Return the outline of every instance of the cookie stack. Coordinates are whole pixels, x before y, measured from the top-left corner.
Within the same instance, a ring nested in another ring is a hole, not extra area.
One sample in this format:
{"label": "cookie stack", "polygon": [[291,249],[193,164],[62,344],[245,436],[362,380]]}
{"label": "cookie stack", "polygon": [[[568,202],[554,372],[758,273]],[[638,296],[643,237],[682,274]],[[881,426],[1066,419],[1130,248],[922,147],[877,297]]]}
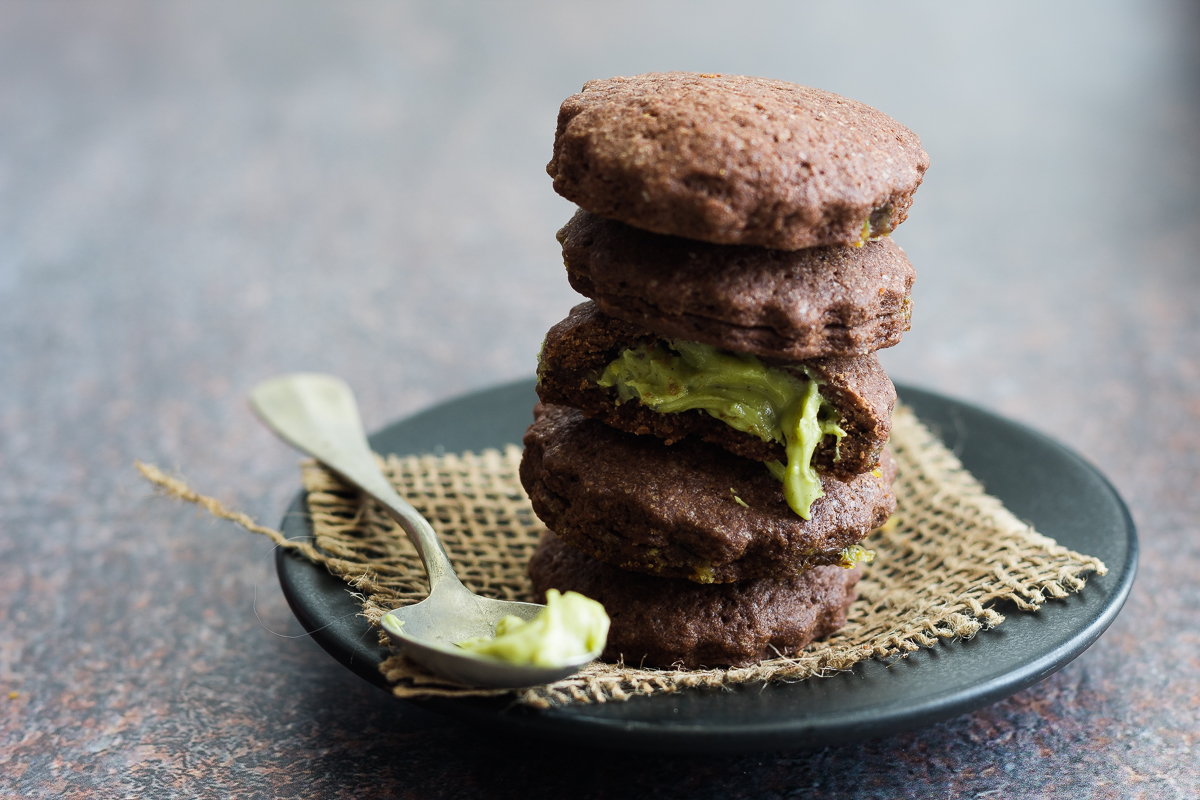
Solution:
{"label": "cookie stack", "polygon": [[562,104],[550,172],[556,191],[581,207],[559,234],[571,286],[589,299],[548,332],[539,360],[538,405],[527,435],[520,476],[537,514],[550,530],[528,567],[536,590],[575,590],[603,602],[613,622],[604,658],[634,664],[689,667],[741,665],[793,651],[841,626],[854,595],[861,540],[893,512],[895,466],[885,449],[896,392],[873,352],[897,344],[910,322],[913,269],[888,233],[903,221],[929,161],[914,133],[872,108],[820,90],[767,79],[667,72],[592,82]]}

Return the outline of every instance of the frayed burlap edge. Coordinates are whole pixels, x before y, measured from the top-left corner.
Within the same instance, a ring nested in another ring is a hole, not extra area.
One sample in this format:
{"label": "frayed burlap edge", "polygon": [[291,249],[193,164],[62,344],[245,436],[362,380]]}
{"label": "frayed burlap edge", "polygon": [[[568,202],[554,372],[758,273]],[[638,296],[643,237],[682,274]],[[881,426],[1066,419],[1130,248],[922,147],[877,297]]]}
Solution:
{"label": "frayed burlap edge", "polygon": [[[906,408],[896,409],[890,447],[898,463],[897,514],[864,542],[878,553],[859,583],[860,598],[851,608],[844,629],[798,653],[742,668],[701,670],[649,669],[597,662],[567,680],[518,692],[517,702],[536,707],[620,700],[699,687],[716,688],[761,681],[792,681],[838,673],[867,658],[893,659],[946,639],[969,638],[1004,621],[994,604],[1008,600],[1024,611],[1038,611],[1046,601],[1082,589],[1087,572],[1106,573],[1099,559],[1070,551],[1022,523],[968,473],[954,455]],[[503,451],[437,456],[389,457],[381,462],[392,484],[437,528],[465,585],[482,594],[505,599],[532,599],[524,568],[544,529],[534,516],[516,475],[521,451],[511,445]],[[169,492],[300,551],[347,581],[362,604],[363,614],[374,626],[388,609],[422,600],[426,591],[423,569],[406,537],[373,501],[364,503],[325,469],[309,461],[301,468],[315,534],[313,544],[292,541],[191,491],[183,484],[141,464],[142,472]],[[379,665],[397,696],[408,698],[505,694],[451,684],[396,654]]]}

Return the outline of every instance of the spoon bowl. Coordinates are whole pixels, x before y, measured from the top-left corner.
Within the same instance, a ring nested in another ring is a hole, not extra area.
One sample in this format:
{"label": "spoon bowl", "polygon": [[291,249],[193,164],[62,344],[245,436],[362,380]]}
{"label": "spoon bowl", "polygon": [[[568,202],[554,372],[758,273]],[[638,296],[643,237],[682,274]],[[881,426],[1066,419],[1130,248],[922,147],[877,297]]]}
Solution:
{"label": "spoon bowl", "polygon": [[430,585],[429,597],[418,603],[389,611],[380,622],[407,657],[444,677],[467,684],[492,688],[516,688],[548,683],[569,676],[600,654],[595,651],[554,667],[513,664],[458,648],[456,643],[469,638],[494,635],[496,625],[504,616],[514,615],[528,621],[545,607],[539,604],[489,599],[474,594],[458,580],[446,551],[429,523],[391,487],[379,468],[367,441],[353,393],[345,382],[335,376],[301,372],[272,379],[256,386],[248,398],[256,415],[283,440],[321,462],[346,481],[378,501],[407,534],[424,564]]}
{"label": "spoon bowl", "polygon": [[455,643],[471,638],[493,635],[497,624],[504,616],[513,615],[525,620],[531,619],[545,607],[539,604],[483,598],[464,589],[464,593],[439,592],[418,603],[392,610],[381,619],[381,625],[395,641],[399,641],[408,656],[437,674],[463,683],[496,688],[529,686],[550,683],[573,674],[596,657],[599,653],[590,653],[556,667],[517,665],[463,651]]}

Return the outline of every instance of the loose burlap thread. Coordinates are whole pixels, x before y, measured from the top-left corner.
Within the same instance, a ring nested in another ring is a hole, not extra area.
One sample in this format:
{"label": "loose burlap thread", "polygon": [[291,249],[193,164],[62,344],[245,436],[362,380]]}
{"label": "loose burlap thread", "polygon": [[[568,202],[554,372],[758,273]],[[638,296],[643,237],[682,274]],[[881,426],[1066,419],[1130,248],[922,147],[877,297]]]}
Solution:
{"label": "loose burlap thread", "polygon": [[[779,657],[744,668],[694,670],[645,668],[596,662],[565,681],[520,691],[517,702],[536,707],[621,700],[697,687],[720,687],[760,681],[794,681],[836,673],[868,658],[892,659],[949,639],[968,638],[1005,620],[994,605],[1007,600],[1023,611],[1038,611],[1049,597],[1060,598],[1083,587],[1087,572],[1106,573],[1101,560],[1070,551],[1020,521],[970,475],[955,456],[907,408],[895,412],[890,447],[899,467],[895,488],[899,508],[891,520],[864,543],[878,553],[859,583],[859,599],[851,606],[845,628],[791,657]],[[397,489],[437,529],[464,584],[484,596],[534,601],[525,567],[545,528],[535,516],[517,477],[520,449],[512,444],[502,451],[381,458],[385,474]],[[423,568],[407,537],[373,500],[364,501],[319,464],[308,462],[302,468],[318,559],[350,585],[362,603],[362,613],[374,627],[389,609],[420,601],[428,593]],[[498,694],[447,682],[397,654],[380,664],[396,695],[404,698]]]}

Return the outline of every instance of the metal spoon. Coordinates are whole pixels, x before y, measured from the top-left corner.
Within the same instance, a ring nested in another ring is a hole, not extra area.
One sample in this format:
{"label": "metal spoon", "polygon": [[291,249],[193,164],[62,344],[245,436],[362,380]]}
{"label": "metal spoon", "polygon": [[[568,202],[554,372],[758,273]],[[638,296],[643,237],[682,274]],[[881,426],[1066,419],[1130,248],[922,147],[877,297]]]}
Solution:
{"label": "metal spoon", "polygon": [[560,667],[515,665],[460,649],[454,643],[473,637],[494,635],[496,624],[507,614],[529,620],[545,607],[538,604],[497,600],[476,596],[459,581],[445,550],[430,524],[394,491],[378,467],[365,435],[353,393],[345,382],[333,375],[299,373],[271,379],[256,386],[249,396],[251,406],[261,420],[285,441],[322,462],[345,480],[377,500],[405,531],[419,554],[429,578],[430,596],[417,604],[395,609],[382,617],[382,625],[407,656],[436,673],[466,684],[489,687],[523,687],[553,682],[572,674],[600,653],[585,654]]}

